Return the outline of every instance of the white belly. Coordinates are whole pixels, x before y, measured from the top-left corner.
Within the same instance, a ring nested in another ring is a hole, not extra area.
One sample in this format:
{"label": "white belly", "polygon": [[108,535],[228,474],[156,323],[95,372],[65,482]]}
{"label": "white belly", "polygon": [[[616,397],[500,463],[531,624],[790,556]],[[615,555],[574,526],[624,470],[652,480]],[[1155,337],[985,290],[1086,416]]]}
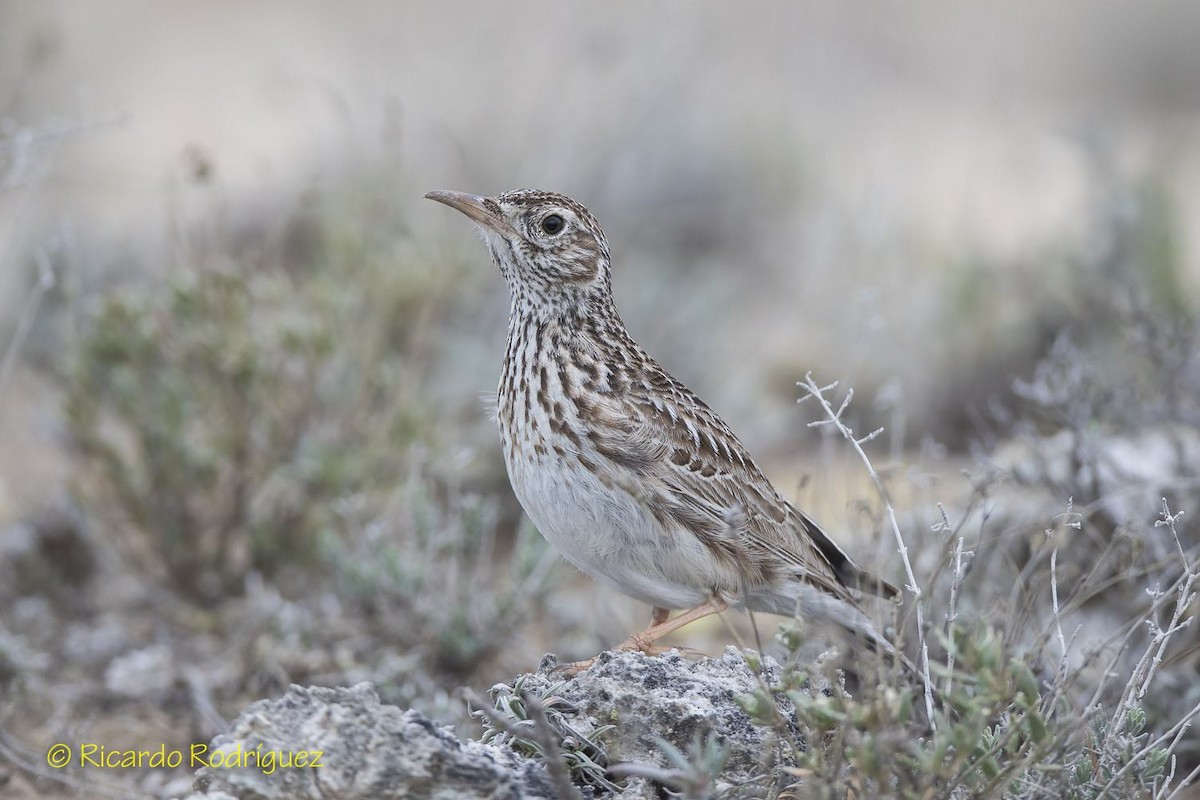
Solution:
{"label": "white belly", "polygon": [[571,563],[590,576],[630,596],[655,606],[674,609],[693,607],[704,602],[721,579],[715,573],[716,566],[695,537],[683,531],[664,531],[637,501],[621,488],[605,486],[598,477],[561,457],[549,453],[534,461],[519,454],[516,460],[505,458],[513,491],[538,530]]}

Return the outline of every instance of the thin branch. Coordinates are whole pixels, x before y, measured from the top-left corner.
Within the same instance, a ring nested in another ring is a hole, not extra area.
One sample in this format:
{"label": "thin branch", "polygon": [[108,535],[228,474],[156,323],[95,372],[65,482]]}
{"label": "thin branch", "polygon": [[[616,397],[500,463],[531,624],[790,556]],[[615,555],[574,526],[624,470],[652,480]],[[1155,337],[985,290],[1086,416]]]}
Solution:
{"label": "thin branch", "polygon": [[824,388],[817,385],[809,371],[803,381],[796,384],[808,393],[797,400],[801,403],[809,397],[816,398],[827,418],[818,422],[833,425],[852,446],[864,464],[875,487],[884,504],[889,524],[893,533],[905,570],[906,578],[906,589],[912,594],[915,601],[918,642],[921,655],[920,671],[923,679],[925,706],[931,727],[935,726],[933,707],[933,691],[929,665],[929,654],[925,628],[924,601],[908,553],[908,548],[900,531],[894,507],[884,484],[863,448],[863,444],[882,432],[883,428],[861,439],[856,438],[852,429],[840,419],[853,397],[853,390],[849,389],[839,408],[835,412],[823,393],[837,386],[836,382]]}
{"label": "thin branch", "polygon": [[1180,783],[1165,800],[1182,800],[1182,792],[1196,780],[1200,775],[1200,765],[1197,765]]}
{"label": "thin branch", "polygon": [[[948,698],[953,688],[956,648],[953,643],[953,629],[958,617],[957,604],[960,590],[965,574],[965,567],[964,556],[968,557],[974,554],[969,551],[964,552],[964,539],[961,535],[956,538],[954,553],[954,567],[951,585],[947,612],[945,616],[945,630],[947,641],[951,643],[947,648],[947,677],[943,695]],[[949,529],[949,522],[944,507],[938,502],[938,507],[942,517],[942,523]]]}
{"label": "thin branch", "polygon": [[29,298],[22,309],[18,320],[16,329],[0,363],[0,411],[2,408],[5,394],[4,388],[9,379],[18,357],[31,331],[39,309],[46,295],[52,290],[56,283],[55,275],[49,259],[44,250],[40,248],[34,252],[39,274],[38,281],[32,289]]}
{"label": "thin branch", "polygon": [[1103,797],[1117,784],[1115,783],[1135,766],[1139,765],[1152,752],[1170,740],[1173,748],[1175,743],[1186,729],[1190,727],[1191,720],[1200,714],[1200,702],[1190,709],[1188,713],[1163,734],[1156,739],[1152,740],[1126,761],[1122,767],[1114,773],[1109,781],[1096,796]]}

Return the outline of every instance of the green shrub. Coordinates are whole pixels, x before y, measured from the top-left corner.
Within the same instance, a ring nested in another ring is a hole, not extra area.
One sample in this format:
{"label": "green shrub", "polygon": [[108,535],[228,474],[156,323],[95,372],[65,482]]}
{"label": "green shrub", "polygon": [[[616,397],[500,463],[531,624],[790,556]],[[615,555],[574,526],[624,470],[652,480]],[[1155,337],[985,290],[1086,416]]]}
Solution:
{"label": "green shrub", "polygon": [[560,557],[530,525],[523,526],[511,544],[498,535],[499,519],[496,499],[432,482],[423,469],[416,467],[405,485],[398,488],[382,503],[369,503],[363,498],[350,498],[335,505],[337,520],[321,544],[325,562],[331,565],[340,596],[365,619],[378,639],[418,655],[439,679],[471,677],[512,642],[549,590]]}
{"label": "green shrub", "polygon": [[420,393],[419,378],[430,354],[422,328],[452,297],[454,270],[410,267],[392,248],[380,247],[363,226],[333,226],[320,234],[312,263],[288,269],[270,265],[184,269],[173,272],[166,287],[145,286],[110,293],[103,301],[66,376],[68,428],[80,455],[79,485],[91,509],[131,562],[192,597],[209,598],[237,587],[250,569],[271,575],[286,567],[307,568],[318,558],[320,533],[332,524],[332,501],[351,493],[382,491],[403,481],[410,445],[431,439],[429,400]]}

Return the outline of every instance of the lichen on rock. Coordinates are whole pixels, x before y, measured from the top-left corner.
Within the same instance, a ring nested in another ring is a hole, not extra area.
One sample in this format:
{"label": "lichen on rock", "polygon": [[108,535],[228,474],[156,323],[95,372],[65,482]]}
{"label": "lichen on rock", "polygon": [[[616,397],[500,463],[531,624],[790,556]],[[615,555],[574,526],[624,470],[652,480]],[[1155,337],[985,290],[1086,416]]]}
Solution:
{"label": "lichen on rock", "polygon": [[[208,755],[216,765],[201,768],[191,800],[260,800],[264,798],[311,798],[323,800],[387,800],[394,798],[536,799],[558,797],[545,764],[518,737],[498,736],[494,725],[483,741],[463,740],[418,712],[385,705],[368,683],[348,688],[310,688],[293,686],[282,698],[255,702],[242,713],[230,731],[216,738]],[[677,653],[652,658],[639,653],[603,653],[591,668],[569,680],[554,671],[552,657],[544,660],[539,670],[492,689],[497,708],[505,709],[504,697],[536,698],[553,711],[559,743],[569,750],[572,736],[593,739],[606,767],[615,768],[607,790],[573,774],[582,797],[606,795],[617,798],[658,797],[660,789],[646,772],[676,769],[669,752],[687,753],[703,742],[722,752],[720,776],[714,776],[714,790],[747,781],[791,760],[791,750],[800,742],[792,703],[778,687],[781,667],[771,658],[754,656],[754,666],[735,648],[729,648],[719,658],[685,659]],[[746,697],[765,688],[786,732],[755,722],[743,707]],[[321,752],[321,766],[263,768],[260,753],[291,754]],[[515,728],[528,731],[529,721],[514,717]],[[633,765],[625,778],[617,765]],[[221,765],[232,757],[236,766]]]}

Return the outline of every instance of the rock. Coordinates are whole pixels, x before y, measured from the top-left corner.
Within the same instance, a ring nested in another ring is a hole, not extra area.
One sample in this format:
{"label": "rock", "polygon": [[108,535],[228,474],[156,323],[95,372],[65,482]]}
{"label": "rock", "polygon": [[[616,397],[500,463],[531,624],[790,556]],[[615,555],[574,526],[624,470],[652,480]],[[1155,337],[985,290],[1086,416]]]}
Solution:
{"label": "rock", "polygon": [[[545,764],[497,741],[464,741],[423,715],[382,704],[370,684],[346,688],[293,687],[279,700],[260,700],[244,710],[232,730],[213,741],[189,800],[258,800],[274,798],[335,800],[559,798]],[[651,771],[679,769],[665,754],[669,745],[684,753],[701,741],[715,742],[728,751],[715,789],[762,775],[772,765],[791,762],[788,753],[798,740],[792,703],[779,691],[771,693],[788,734],[783,742],[777,729],[758,726],[738,703],[738,697],[779,681],[779,664],[764,657],[760,676],[737,650],[729,647],[721,657],[690,661],[676,653],[654,658],[635,652],[606,652],[585,672],[569,680],[552,671],[553,659],[548,657],[536,673],[521,676],[511,685],[492,688],[500,706],[517,693],[546,701],[556,739],[568,751],[603,728],[595,751],[606,766],[627,762]],[[612,778],[623,784],[610,798],[659,798],[661,789],[644,777]],[[573,776],[584,799],[599,793],[577,771]],[[319,751],[319,766],[310,765]]]}
{"label": "rock", "polygon": [[[1200,430],[1184,425],[1164,424],[1120,433],[1086,429],[1078,435],[1067,429],[1049,436],[1018,438],[998,447],[992,458],[996,466],[1012,475],[1022,488],[1062,487],[1062,494],[1075,490],[1077,504],[1096,503],[1115,526],[1134,520],[1141,522],[1153,521],[1161,511],[1161,498],[1167,495],[1175,497],[1177,505],[1194,494],[1190,491],[1200,465]],[[1054,497],[1053,502],[1060,512],[1066,497]]]}
{"label": "rock", "polygon": [[170,688],[176,679],[172,652],[168,644],[156,644],[115,657],[105,671],[104,680],[106,689],[115,694],[130,697],[147,697],[163,692]]}
{"label": "rock", "polygon": [[449,729],[438,726],[419,713],[382,704],[371,685],[364,683],[348,688],[310,688],[294,686],[280,699],[255,702],[240,715],[229,733],[216,737],[195,782],[197,791],[187,800],[268,800],[275,797],[291,800],[398,800],[402,798],[430,798],[436,800],[519,800],[555,797],[543,766],[504,747],[459,740]]}
{"label": "rock", "polygon": [[[365,683],[349,688],[291,688],[282,699],[256,702],[243,712],[230,732],[215,739],[189,800],[260,800],[268,798],[339,800],[410,798],[509,798],[513,800],[560,797],[542,760],[523,756],[501,742],[463,741],[417,712],[382,704],[373,688]],[[610,766],[620,762],[667,770],[679,768],[666,756],[664,742],[684,753],[698,741],[718,742],[729,752],[714,789],[748,780],[774,765],[790,763],[789,749],[802,739],[795,727],[793,706],[781,691],[771,693],[788,736],[754,723],[737,701],[764,685],[778,685],[780,667],[764,657],[761,677],[735,648],[729,648],[719,659],[686,660],[676,653],[653,658],[637,653],[603,653],[590,669],[570,680],[552,672],[553,659],[546,659],[539,671],[493,689],[501,707],[519,691],[548,702],[558,740],[590,736],[606,725],[598,740],[601,757]],[[659,798],[660,790],[645,777],[629,777],[611,798]],[[297,766],[300,753],[320,752],[320,767]],[[265,767],[262,754],[277,754],[296,763],[286,767],[278,759]],[[593,787],[575,773],[583,797],[595,796]]]}
{"label": "rock", "polygon": [[[552,672],[553,661],[544,661],[540,670],[522,680],[522,690],[536,697],[552,695],[565,701],[557,710],[569,726],[585,736],[606,725],[613,726],[601,739],[609,766],[619,763],[674,767],[664,756],[663,741],[684,754],[699,741],[712,740],[729,750],[719,781],[720,785],[743,782],[780,762],[789,762],[791,743],[781,741],[776,730],[756,724],[737,701],[762,687],[780,685],[780,666],[770,657],[762,658],[762,673],[756,673],[738,649],[729,646],[719,659],[688,660],[676,652],[660,657],[649,657],[637,652],[603,652],[592,667],[569,681]],[[792,739],[803,739],[795,725],[795,707],[782,692],[772,692],[779,718],[789,727]],[[623,797],[659,796],[648,786],[643,794],[634,792]]]}

